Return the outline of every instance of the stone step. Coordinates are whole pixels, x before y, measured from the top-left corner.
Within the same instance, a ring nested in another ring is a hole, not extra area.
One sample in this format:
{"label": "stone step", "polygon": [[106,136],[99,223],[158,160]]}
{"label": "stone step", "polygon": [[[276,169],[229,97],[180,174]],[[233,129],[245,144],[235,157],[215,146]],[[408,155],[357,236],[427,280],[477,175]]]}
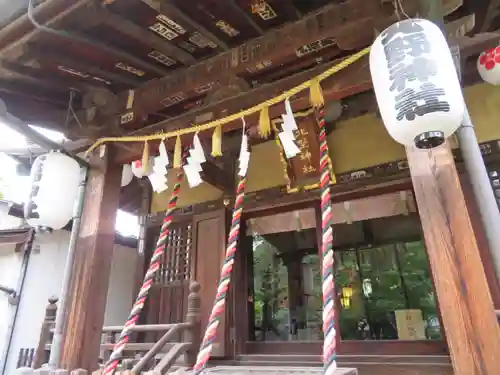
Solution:
{"label": "stone step", "polygon": [[[279,367],[273,366],[217,366],[206,369],[205,374],[228,375],[248,375],[252,374],[257,375],[283,375],[287,374],[292,375],[314,375],[323,373],[323,369],[314,367],[303,367],[283,366]],[[357,369],[351,368],[337,368],[337,369],[334,375],[358,375]],[[172,373],[172,375],[189,375],[190,373],[183,369],[181,369],[176,372]]]}
{"label": "stone step", "polygon": [[[362,364],[381,365],[395,364],[405,366],[452,366],[448,355],[339,355],[337,359],[338,366],[351,367],[355,367]],[[284,364],[292,366],[310,366],[321,367],[322,365],[320,357],[316,355],[276,355],[252,354],[250,355],[241,355],[231,362],[232,365],[248,365],[271,366],[280,366]]]}

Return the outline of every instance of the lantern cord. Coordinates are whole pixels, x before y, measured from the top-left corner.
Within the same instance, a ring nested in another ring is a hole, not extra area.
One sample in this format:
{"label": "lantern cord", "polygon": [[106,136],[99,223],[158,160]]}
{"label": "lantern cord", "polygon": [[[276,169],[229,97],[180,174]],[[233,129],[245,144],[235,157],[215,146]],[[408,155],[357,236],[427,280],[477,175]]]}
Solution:
{"label": "lantern cord", "polygon": [[316,115],[319,126],[320,154],[320,179],[322,220],[321,224],[322,228],[322,242],[321,246],[322,260],[322,284],[323,306],[323,330],[324,334],[323,353],[324,375],[333,375],[337,369],[336,360],[336,342],[334,276],[333,272],[334,266],[333,241],[332,212],[331,194],[330,190],[331,176],[329,166],[329,151],[326,134],[326,128],[324,114],[324,106],[320,106],[316,111]]}
{"label": "lantern cord", "polygon": [[154,140],[162,140],[205,131],[228,124],[241,118],[259,112],[263,109],[279,103],[295,95],[300,92],[310,88],[314,84],[323,80],[331,76],[356,62],[369,53],[370,48],[368,47],[348,57],[339,63],[331,67],[322,73],[310,80],[306,81],[301,84],[286,91],[284,93],[252,107],[243,110],[237,113],[232,114],[223,118],[199,125],[193,125],[186,128],[164,133],[140,136],[107,137],[98,139],[86,152],[87,155],[102,144],[110,142],[142,142]]}
{"label": "lantern cord", "polygon": [[227,294],[230,285],[235,255],[240,234],[240,224],[245,194],[245,190],[246,176],[240,178],[236,192],[236,198],[233,209],[231,228],[229,233],[225,258],[222,266],[220,278],[212,311],[209,318],[208,323],[196,362],[193,368],[193,375],[200,375],[206,367],[212,352],[214,343],[216,339],[217,330],[220,323],[221,318],[224,314]]}
{"label": "lantern cord", "polygon": [[150,290],[154,281],[154,277],[160,268],[160,262],[162,257],[166,251],[166,244],[169,231],[169,227],[172,221],[173,215],[177,207],[180,189],[184,176],[184,171],[181,167],[177,173],[177,180],[173,188],[168,204],[168,208],[160,230],[160,234],[147,271],[144,277],[144,280],[128,318],[120,335],[114,347],[111,355],[103,370],[102,375],[113,375],[115,372],[120,361],[126,344],[128,343],[132,330],[136,325],[141,312],[144,306]]}

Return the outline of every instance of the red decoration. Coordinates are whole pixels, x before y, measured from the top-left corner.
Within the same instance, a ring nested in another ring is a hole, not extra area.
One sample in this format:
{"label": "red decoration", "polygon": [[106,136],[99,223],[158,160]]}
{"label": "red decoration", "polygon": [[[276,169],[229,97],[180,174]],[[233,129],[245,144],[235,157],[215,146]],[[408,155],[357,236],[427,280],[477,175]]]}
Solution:
{"label": "red decoration", "polygon": [[482,54],[481,55],[479,59],[479,64],[484,66],[486,70],[491,70],[497,65],[495,64],[500,64],[500,46],[498,47],[492,48],[486,51]]}

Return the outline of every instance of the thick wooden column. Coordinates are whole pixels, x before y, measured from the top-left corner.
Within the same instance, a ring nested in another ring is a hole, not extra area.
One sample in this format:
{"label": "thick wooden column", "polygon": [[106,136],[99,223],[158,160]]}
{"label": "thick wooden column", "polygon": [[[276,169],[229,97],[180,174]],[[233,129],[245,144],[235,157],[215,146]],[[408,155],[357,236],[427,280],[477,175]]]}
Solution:
{"label": "thick wooden column", "polygon": [[406,150],[430,263],[455,375],[496,375],[500,368],[500,330],[495,317],[492,299],[489,290],[476,239],[466,205],[452,154],[449,147],[445,145],[432,150],[417,150],[410,147]]}
{"label": "thick wooden column", "polygon": [[[115,238],[115,222],[118,208],[122,166],[112,164],[112,149],[108,146],[92,155],[90,162],[91,167],[87,184],[81,228],[75,255],[72,286],[69,294],[71,299],[67,313],[67,322],[63,349],[62,366],[67,369],[74,369],[81,368],[91,371],[97,369],[100,346],[101,332],[103,324]],[[127,273],[134,270],[122,270]]]}

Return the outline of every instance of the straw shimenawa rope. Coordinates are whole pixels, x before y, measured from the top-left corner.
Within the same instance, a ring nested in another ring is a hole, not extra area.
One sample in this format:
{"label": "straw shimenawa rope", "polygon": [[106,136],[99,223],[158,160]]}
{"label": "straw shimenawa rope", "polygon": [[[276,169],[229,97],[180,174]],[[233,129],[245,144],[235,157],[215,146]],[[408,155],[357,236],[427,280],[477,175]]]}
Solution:
{"label": "straw shimenawa rope", "polygon": [[[196,125],[171,132],[141,136],[105,137],[96,141],[86,152],[88,154],[104,143],[113,142],[145,142],[153,140],[163,140],[184,135],[205,131],[222,126],[246,116],[262,111],[273,105],[277,104],[307,89],[312,89],[311,98],[315,100],[318,87],[320,82],[352,64],[368,54],[370,48],[368,47],[347,58],[346,59],[317,76],[287,91],[280,95],[254,106],[229,116],[200,125]],[[263,124],[267,126],[267,120],[261,119]],[[267,127],[262,133],[267,133]],[[261,116],[265,116],[264,112]]]}

